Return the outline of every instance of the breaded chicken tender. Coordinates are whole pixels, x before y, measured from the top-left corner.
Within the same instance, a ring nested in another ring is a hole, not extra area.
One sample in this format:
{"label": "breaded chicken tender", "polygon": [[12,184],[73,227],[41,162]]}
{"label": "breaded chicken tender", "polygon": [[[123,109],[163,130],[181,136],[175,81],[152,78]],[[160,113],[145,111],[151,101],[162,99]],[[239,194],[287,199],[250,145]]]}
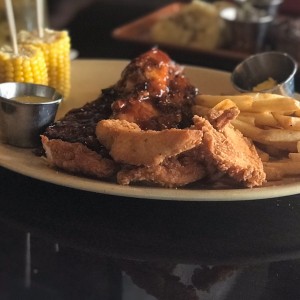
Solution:
{"label": "breaded chicken tender", "polygon": [[148,166],[136,167],[132,166],[123,168],[117,175],[117,183],[124,185],[128,185],[135,182],[148,182],[160,185],[161,186],[169,188],[174,188],[186,185],[197,181],[202,179],[207,175],[206,168],[202,165],[201,161],[194,160],[194,157],[188,155],[188,153],[184,153],[178,156],[169,158],[164,160],[161,164]]}
{"label": "breaded chicken tender", "polygon": [[138,166],[142,165],[146,166],[159,164],[167,158],[174,156],[191,149],[200,144],[202,140],[202,133],[200,130],[182,129],[177,129],[173,128],[160,131],[148,130],[141,130],[136,124],[123,120],[111,119],[109,120],[103,120],[98,123],[96,129],[96,134],[101,144],[108,148],[110,154],[116,162],[129,164]]}
{"label": "breaded chicken tender", "polygon": [[91,150],[84,145],[80,143],[71,143],[63,141],[59,139],[55,139],[49,140],[46,136],[42,136],[42,141],[46,154],[48,163],[62,169],[66,170],[71,173],[80,174],[92,177],[105,178],[113,176],[116,172],[118,168],[116,164],[113,160],[104,158],[99,154]]}
{"label": "breaded chicken tender", "polygon": [[227,174],[235,180],[243,184],[248,187],[260,186],[266,181],[266,175],[263,168],[263,164],[252,142],[243,136],[241,132],[234,128],[231,124],[227,124],[222,130],[218,130],[213,127],[209,121],[204,118],[197,116],[193,118],[196,129],[203,131],[203,137],[201,146],[199,148],[201,154],[203,158],[203,162],[207,165],[214,165],[220,171]]}

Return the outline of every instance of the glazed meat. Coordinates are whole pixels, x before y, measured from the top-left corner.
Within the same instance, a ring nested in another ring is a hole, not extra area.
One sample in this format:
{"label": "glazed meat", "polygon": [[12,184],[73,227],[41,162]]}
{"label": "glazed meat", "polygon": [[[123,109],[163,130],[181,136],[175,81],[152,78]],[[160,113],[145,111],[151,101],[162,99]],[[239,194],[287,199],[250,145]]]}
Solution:
{"label": "glazed meat", "polygon": [[138,124],[141,129],[160,130],[168,128],[181,128],[188,127],[191,123],[191,109],[198,91],[186,78],[183,72],[183,68],[172,61],[166,53],[154,48],[135,59],[125,68],[119,81],[113,88],[114,92],[117,96],[112,106],[112,117],[116,119],[126,120]]}
{"label": "glazed meat", "polygon": [[105,157],[108,157],[108,153],[105,147],[100,144],[95,134],[95,128],[99,120],[106,119],[111,115],[111,107],[112,98],[108,96],[105,92],[101,97],[101,98],[86,104],[82,107],[74,109],[68,112],[64,117],[48,127],[42,135],[45,136],[50,140],[54,139],[58,139],[72,144],[77,142],[96,152]]}
{"label": "glazed meat", "polygon": [[104,156],[107,156],[107,152],[97,139],[95,133],[96,124],[101,120],[110,118],[123,119],[137,124],[143,129],[148,129],[159,130],[169,128],[180,128],[187,127],[191,122],[191,107],[194,103],[195,96],[197,93],[197,89],[189,83],[183,73],[183,68],[176,64],[163,52],[157,49],[153,49],[132,60],[122,72],[120,80],[113,86],[102,90],[100,98],[86,104],[82,107],[74,109],[67,113],[64,117],[47,128],[44,135],[51,139],[60,139],[72,143],[79,142]]}
{"label": "glazed meat", "polygon": [[[96,136],[95,131],[97,123],[101,120],[112,118],[122,119],[127,121],[134,122],[143,129],[161,130],[168,128],[181,128],[186,126],[191,123],[191,107],[194,103],[194,98],[197,93],[197,89],[188,82],[183,73],[183,68],[176,64],[163,52],[157,49],[153,49],[132,60],[122,72],[120,80],[112,86],[103,90],[99,98],[79,108],[74,109],[67,113],[64,117],[47,128],[44,133],[42,141],[44,149],[47,148],[48,153],[57,153],[55,159],[51,158],[51,164],[70,172],[79,173],[85,173],[87,170],[81,170],[83,166],[81,160],[73,160],[72,165],[65,163],[61,163],[64,158],[63,151],[57,151],[60,146],[74,153],[77,152],[79,143],[86,147],[85,152],[89,149],[100,155],[100,158],[110,158],[107,148],[100,143]],[[52,142],[52,140],[59,140],[59,143]],[[62,158],[57,154],[61,152]]]}

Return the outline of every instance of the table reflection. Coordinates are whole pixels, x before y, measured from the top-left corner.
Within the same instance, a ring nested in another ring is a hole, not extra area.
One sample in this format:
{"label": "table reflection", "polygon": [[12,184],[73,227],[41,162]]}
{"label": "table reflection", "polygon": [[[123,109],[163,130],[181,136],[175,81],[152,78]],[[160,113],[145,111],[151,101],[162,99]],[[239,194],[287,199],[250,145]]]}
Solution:
{"label": "table reflection", "polygon": [[[299,228],[299,216],[300,210],[297,196],[278,199],[236,202],[188,202],[151,200],[117,197],[75,190],[38,181],[0,168],[0,174],[2,178],[0,208],[0,241],[1,245],[0,258],[0,292],[3,299],[180,299],[298,299],[300,292],[298,285],[300,249]],[[7,188],[13,182],[25,197],[15,197],[16,191]]]}
{"label": "table reflection", "polygon": [[298,284],[300,277],[299,270],[299,260],[264,262],[257,264],[232,264],[220,265],[186,264],[166,261],[136,260],[84,251],[55,242],[10,226],[5,222],[1,221],[1,274],[1,283],[0,287],[1,299],[121,299],[128,300],[135,299],[148,300],[157,299],[188,300],[205,299],[296,299],[300,296]]}

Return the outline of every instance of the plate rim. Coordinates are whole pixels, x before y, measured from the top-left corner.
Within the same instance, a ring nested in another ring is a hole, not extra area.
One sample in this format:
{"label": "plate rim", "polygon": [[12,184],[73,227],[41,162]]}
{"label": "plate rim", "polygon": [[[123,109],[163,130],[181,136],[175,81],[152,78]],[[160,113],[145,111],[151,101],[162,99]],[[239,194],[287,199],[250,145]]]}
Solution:
{"label": "plate rim", "polygon": [[[295,195],[300,192],[300,179],[294,182],[278,185],[264,186],[266,187],[227,189],[186,189],[182,188],[172,189],[156,187],[130,186],[123,186],[116,183],[106,182],[91,178],[82,177],[51,168],[45,164],[46,173],[43,173],[42,176],[34,169],[27,168],[17,167],[11,165],[2,160],[0,154],[0,166],[17,173],[37,180],[61,186],[94,193],[115,196],[154,200],[187,201],[192,202],[219,201],[223,202],[244,201],[269,199]],[[0,149],[6,146],[8,151],[12,150],[14,147],[0,143]],[[37,156],[33,158],[34,162],[38,160],[43,160],[43,158]],[[256,197],[258,192],[262,197]],[[26,150],[27,154],[33,150]],[[31,153],[31,157],[35,155]]]}

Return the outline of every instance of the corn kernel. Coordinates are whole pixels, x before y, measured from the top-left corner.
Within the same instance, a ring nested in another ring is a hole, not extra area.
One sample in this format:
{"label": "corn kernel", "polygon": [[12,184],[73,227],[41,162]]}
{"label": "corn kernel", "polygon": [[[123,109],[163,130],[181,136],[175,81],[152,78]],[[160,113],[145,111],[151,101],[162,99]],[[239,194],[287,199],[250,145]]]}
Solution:
{"label": "corn kernel", "polygon": [[68,97],[70,90],[70,38],[67,31],[57,31],[45,29],[43,38],[39,38],[36,32],[28,32],[23,31],[19,33],[18,37],[19,43],[24,44],[32,44],[40,48],[43,52],[45,60],[47,66],[48,78],[48,85],[53,87],[59,92],[66,98]]}
{"label": "corn kernel", "polygon": [[1,68],[0,77],[0,82],[28,82],[47,85],[48,83],[48,78],[47,69],[45,61],[43,52],[38,48],[33,46],[27,45],[20,45],[19,48],[19,54],[15,55],[10,47],[5,46],[0,49],[0,64]]}

